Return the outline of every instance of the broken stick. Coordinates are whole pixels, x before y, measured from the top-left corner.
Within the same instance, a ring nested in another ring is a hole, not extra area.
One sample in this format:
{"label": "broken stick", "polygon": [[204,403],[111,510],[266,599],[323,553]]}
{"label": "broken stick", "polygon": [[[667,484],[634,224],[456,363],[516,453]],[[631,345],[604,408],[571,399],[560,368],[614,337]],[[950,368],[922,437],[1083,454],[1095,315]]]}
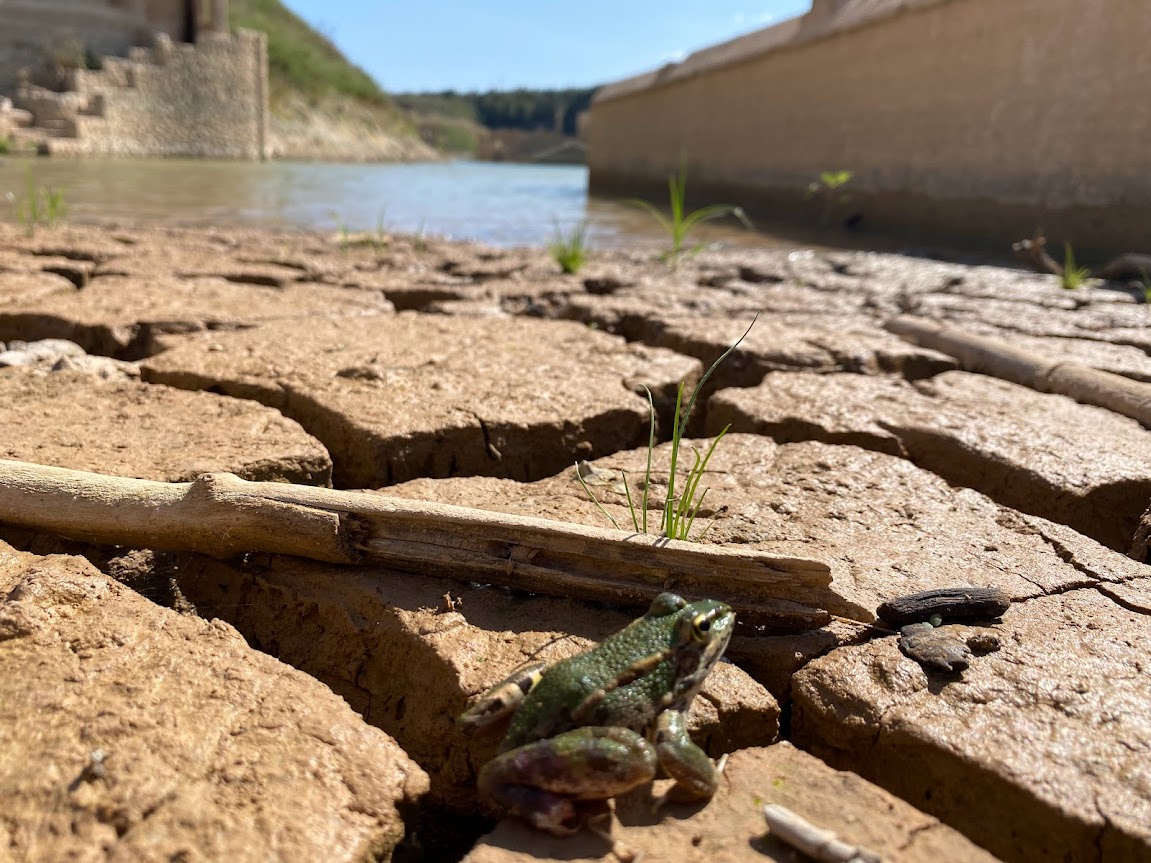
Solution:
{"label": "broken stick", "polygon": [[282,553],[338,564],[379,563],[390,569],[503,586],[541,594],[593,600],[620,606],[644,606],[663,590],[721,598],[735,608],[742,622],[779,631],[799,631],[825,625],[832,613],[868,621],[870,613],[832,591],[829,565],[819,561],[727,548],[380,495],[270,482],[249,482],[227,473],[204,474],[191,483],[167,483],[123,478],[0,459],[0,522],[99,544],[176,551],[195,551],[223,558],[249,552]]}
{"label": "broken stick", "polygon": [[903,315],[886,322],[885,328],[912,343],[956,357],[964,370],[1002,378],[1041,392],[1065,395],[1081,403],[1099,406],[1136,420],[1151,429],[1151,384],[1074,363],[1051,360],[996,339],[976,335],[927,319]]}

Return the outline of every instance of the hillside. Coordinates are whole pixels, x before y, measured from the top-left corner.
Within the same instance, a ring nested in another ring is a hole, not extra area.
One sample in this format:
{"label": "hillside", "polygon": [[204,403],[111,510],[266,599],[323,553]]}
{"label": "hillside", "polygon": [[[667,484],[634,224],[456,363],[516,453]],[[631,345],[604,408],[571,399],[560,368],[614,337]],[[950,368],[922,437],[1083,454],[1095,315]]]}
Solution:
{"label": "hillside", "polygon": [[420,140],[417,130],[398,106],[364,71],[348,61],[336,46],[276,0],[232,0],[230,5],[232,25],[266,32],[268,40],[273,149],[279,159],[325,159],[359,161],[428,159],[438,154]]}

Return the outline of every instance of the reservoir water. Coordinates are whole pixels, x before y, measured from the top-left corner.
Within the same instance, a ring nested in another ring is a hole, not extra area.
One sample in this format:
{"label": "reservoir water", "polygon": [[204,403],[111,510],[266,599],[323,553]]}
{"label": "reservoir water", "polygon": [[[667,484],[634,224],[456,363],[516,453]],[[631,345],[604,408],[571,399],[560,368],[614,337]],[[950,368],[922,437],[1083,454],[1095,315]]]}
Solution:
{"label": "reservoir water", "polygon": [[[597,248],[659,245],[666,239],[650,216],[620,201],[588,199],[586,167],[492,163],[461,161],[407,164],[256,163],[171,160],[76,160],[0,158],[0,218],[14,218],[7,195],[24,196],[30,174],[35,185],[63,189],[72,221],[164,222],[185,225],[242,225],[323,230],[421,232],[453,239],[473,239],[499,246],[545,245],[555,236],[557,223],[564,231],[586,219],[590,246]],[[733,225],[708,224],[693,232],[692,241],[738,244],[781,244],[780,240]]]}

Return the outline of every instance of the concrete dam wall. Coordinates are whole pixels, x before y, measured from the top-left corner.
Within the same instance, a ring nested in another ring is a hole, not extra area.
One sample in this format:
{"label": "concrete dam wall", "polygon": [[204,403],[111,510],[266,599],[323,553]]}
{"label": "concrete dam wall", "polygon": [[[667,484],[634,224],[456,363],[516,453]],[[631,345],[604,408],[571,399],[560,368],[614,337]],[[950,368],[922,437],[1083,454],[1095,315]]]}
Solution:
{"label": "concrete dam wall", "polygon": [[680,63],[604,87],[592,105],[588,134],[592,191],[665,197],[667,177],[686,160],[690,192],[698,201],[742,204],[771,219],[813,221],[822,208],[804,195],[822,171],[851,170],[851,205],[869,227],[1006,244],[1041,227],[1054,239],[1101,251],[1151,248],[1151,50],[1151,4],[1127,0],[818,0],[809,14],[694,54]]}

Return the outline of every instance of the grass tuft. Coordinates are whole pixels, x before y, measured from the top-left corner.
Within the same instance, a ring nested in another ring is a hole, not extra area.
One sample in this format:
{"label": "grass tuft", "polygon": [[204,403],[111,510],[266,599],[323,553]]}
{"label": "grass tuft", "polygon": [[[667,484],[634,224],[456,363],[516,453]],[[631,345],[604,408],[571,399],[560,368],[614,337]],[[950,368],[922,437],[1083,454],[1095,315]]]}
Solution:
{"label": "grass tuft", "polygon": [[687,236],[697,224],[731,215],[737,217],[746,228],[751,229],[752,225],[741,207],[729,205],[710,205],[690,212],[686,212],[686,164],[681,162],[679,170],[668,178],[670,217],[651,203],[641,199],[631,199],[627,202],[645,211],[663,228],[670,241],[670,248],[663,254],[663,259],[672,269],[676,268],[683,257],[696,254],[703,248],[702,244],[690,248],[686,247]]}
{"label": "grass tuft", "polygon": [[[704,452],[693,446],[694,462],[684,475],[680,487],[679,460],[684,436],[697,399],[709,378],[726,358],[747,338],[758,319],[758,313],[743,334],[715,360],[698,382],[685,402],[685,384],[681,382],[678,389],[671,439],[671,452],[667,491],[659,524],[660,536],[681,540],[702,539],[711,525],[693,537],[692,531],[708,491],[700,486],[708,464],[720,442],[729,430],[730,425],[724,427]],[[648,534],[648,498],[652,480],[652,461],[656,443],[656,416],[651,391],[645,386],[649,407],[649,438],[642,496],[638,508],[633,499],[625,472],[622,479],[634,530],[643,534]],[[587,495],[618,530],[618,523],[596,498],[588,486],[577,463],[576,474]],[[677,486],[682,488],[677,497]]]}
{"label": "grass tuft", "polygon": [[1073,250],[1069,243],[1065,243],[1065,251],[1063,271],[1060,278],[1062,288],[1066,290],[1075,290],[1081,288],[1087,283],[1091,276],[1089,268],[1077,266]]}
{"label": "grass tuft", "polygon": [[557,222],[555,226],[555,237],[548,247],[549,252],[564,274],[574,274],[579,272],[586,262],[588,255],[587,240],[588,222],[581,221],[565,234]]}
{"label": "grass tuft", "polygon": [[16,219],[23,225],[28,236],[33,237],[38,226],[53,229],[60,225],[67,217],[69,207],[65,199],[65,190],[37,184],[30,167],[25,174],[25,194],[18,199],[10,192],[7,196],[12,205]]}
{"label": "grass tuft", "polygon": [[834,209],[848,201],[849,195],[843,188],[854,178],[854,172],[846,170],[822,172],[817,181],[810,184],[808,188],[808,197],[818,196],[823,198],[824,204],[819,223],[825,227],[830,221]]}

